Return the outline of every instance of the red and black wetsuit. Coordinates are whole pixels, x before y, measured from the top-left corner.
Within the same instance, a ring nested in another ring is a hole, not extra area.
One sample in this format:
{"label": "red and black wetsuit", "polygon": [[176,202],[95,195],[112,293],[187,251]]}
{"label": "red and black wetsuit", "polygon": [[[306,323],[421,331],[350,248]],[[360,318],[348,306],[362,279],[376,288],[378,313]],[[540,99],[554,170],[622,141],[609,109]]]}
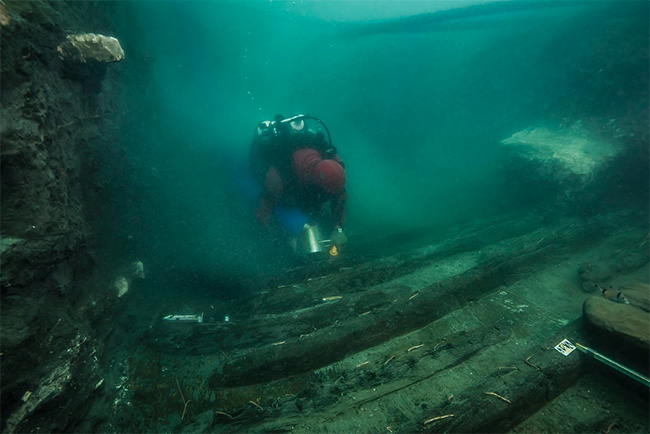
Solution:
{"label": "red and black wetsuit", "polygon": [[299,132],[293,131],[278,135],[268,128],[255,137],[251,151],[251,166],[256,177],[264,185],[256,216],[263,223],[268,223],[276,206],[280,205],[298,208],[310,215],[318,213],[326,201],[330,203],[334,227],[343,227],[345,216],[347,194],[345,188],[335,194],[327,193],[312,183],[309,178],[312,169],[320,160],[331,159],[344,166],[335,149],[325,142],[323,135],[308,130]]}

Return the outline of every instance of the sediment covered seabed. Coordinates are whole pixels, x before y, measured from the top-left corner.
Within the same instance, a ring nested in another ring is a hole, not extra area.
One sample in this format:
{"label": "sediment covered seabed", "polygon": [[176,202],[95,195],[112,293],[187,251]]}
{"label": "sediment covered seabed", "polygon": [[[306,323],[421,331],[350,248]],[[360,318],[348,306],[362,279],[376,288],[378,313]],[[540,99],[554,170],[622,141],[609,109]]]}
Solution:
{"label": "sediment covered seabed", "polygon": [[585,291],[589,284],[578,270],[598,265],[601,280],[647,281],[647,233],[639,215],[627,211],[585,218],[566,218],[541,224],[538,215],[504,217],[478,225],[456,227],[439,242],[390,255],[349,257],[344,260],[290,270],[282,276],[268,281],[247,304],[231,311],[232,322],[213,321],[198,325],[167,324],[156,320],[132,349],[123,367],[122,396],[114,406],[113,426],[122,429],[233,432],[402,432],[609,431],[641,432],[648,429],[647,389],[576,351],[567,357],[553,349],[564,338],[600,349],[644,373],[643,357],[626,345],[611,346],[597,334],[590,333],[581,318],[584,299],[599,295]]}

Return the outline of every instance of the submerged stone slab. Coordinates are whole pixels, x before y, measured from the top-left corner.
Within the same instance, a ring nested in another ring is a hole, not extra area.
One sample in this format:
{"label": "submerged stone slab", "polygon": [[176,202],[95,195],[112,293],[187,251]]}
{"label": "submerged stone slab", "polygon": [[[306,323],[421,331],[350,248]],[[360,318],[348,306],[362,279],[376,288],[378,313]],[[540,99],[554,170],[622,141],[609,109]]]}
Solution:
{"label": "submerged stone slab", "polygon": [[501,142],[507,152],[511,167],[518,168],[521,174],[530,180],[556,185],[572,191],[581,190],[596,178],[623,148],[617,143],[607,141],[586,129],[578,122],[569,128],[553,129],[546,127],[532,127],[516,133]]}
{"label": "submerged stone slab", "polygon": [[65,41],[56,48],[63,59],[85,64],[89,61],[95,61],[101,63],[106,63],[117,62],[123,60],[125,55],[118,39],[112,37],[91,33],[68,35]]}

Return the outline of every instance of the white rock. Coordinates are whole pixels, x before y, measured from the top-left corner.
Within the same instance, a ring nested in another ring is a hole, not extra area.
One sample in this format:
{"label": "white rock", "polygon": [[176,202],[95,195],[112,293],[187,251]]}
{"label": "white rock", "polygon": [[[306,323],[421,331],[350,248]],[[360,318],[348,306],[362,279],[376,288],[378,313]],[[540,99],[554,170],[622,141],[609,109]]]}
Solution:
{"label": "white rock", "polygon": [[130,274],[132,279],[144,279],[145,277],[144,265],[142,261],[134,261],[131,265],[129,269]]}
{"label": "white rock", "polygon": [[592,181],[622,149],[617,142],[609,142],[591,133],[578,123],[571,127],[563,129],[552,129],[545,127],[532,127],[516,133],[501,142],[508,152],[509,164],[514,167],[519,167],[526,177],[565,187],[570,187],[571,190],[580,190]]}
{"label": "white rock", "polygon": [[87,63],[89,59],[102,63],[118,62],[124,59],[125,54],[119,42],[116,38],[107,36],[89,33],[83,34],[68,35],[65,41],[56,48],[60,54],[61,58],[81,63]]}
{"label": "white rock", "polygon": [[121,297],[128,292],[129,287],[129,283],[125,277],[119,277],[115,280],[114,285],[114,287],[117,291],[117,298]]}

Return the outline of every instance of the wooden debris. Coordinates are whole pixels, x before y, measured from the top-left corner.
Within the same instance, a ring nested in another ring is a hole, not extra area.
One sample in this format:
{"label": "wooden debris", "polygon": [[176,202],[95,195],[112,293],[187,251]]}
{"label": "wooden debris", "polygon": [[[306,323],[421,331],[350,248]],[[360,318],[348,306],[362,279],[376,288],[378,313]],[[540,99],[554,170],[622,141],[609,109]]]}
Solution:
{"label": "wooden debris", "polygon": [[307,281],[308,282],[322,280],[332,276],[334,275],[332,274],[328,275],[311,278],[308,278]]}
{"label": "wooden debris", "polygon": [[613,423],[611,423],[608,427],[603,433],[605,434],[609,434],[612,428],[618,424],[615,422]]}
{"label": "wooden debris", "polygon": [[181,419],[182,422],[184,419],[184,417],[186,413],[188,404],[192,401],[190,400],[189,400],[184,403],[184,407]]}
{"label": "wooden debris", "polygon": [[257,407],[261,410],[264,411],[263,407],[259,404],[252,400],[250,400],[249,403],[250,403]]}
{"label": "wooden debris", "polygon": [[452,417],[454,417],[454,414],[449,414],[445,415],[434,417],[423,422],[425,426],[429,424],[430,423],[440,420]]}
{"label": "wooden debris", "polygon": [[486,395],[491,395],[496,397],[508,403],[509,404],[511,404],[511,401],[504,397],[494,392],[485,392]]}
{"label": "wooden debris", "polygon": [[216,411],[213,413],[225,416],[231,419],[233,419],[233,418],[230,414],[220,411]]}
{"label": "wooden debris", "polygon": [[384,366],[385,366],[396,357],[394,356],[392,356],[384,362]]}
{"label": "wooden debris", "polygon": [[515,370],[519,371],[519,368],[516,366],[507,366],[505,367],[498,367],[497,372],[497,376],[500,377],[501,377],[501,370]]}
{"label": "wooden debris", "polygon": [[344,298],[341,296],[330,296],[326,297],[323,297],[322,300],[324,302],[326,302],[338,300]]}
{"label": "wooden debris", "polygon": [[275,346],[282,345],[286,343],[286,341],[282,341],[278,342],[271,344],[271,346]]}
{"label": "wooden debris", "polygon": [[416,345],[411,347],[406,351],[409,352],[416,349],[420,348],[424,346],[424,344],[418,344],[420,345]]}
{"label": "wooden debris", "polygon": [[446,343],[446,339],[443,338],[441,341],[434,346],[433,350],[436,351],[439,346],[445,343]]}
{"label": "wooden debris", "polygon": [[356,366],[356,368],[359,368],[370,363],[369,361],[364,361],[366,362],[361,363]]}
{"label": "wooden debris", "polygon": [[183,421],[187,410],[188,404],[192,401],[190,400],[186,400],[182,391],[180,387],[180,385],[177,378],[176,379],[176,383],[182,399],[184,406],[182,414],[181,421]]}
{"label": "wooden debris", "polygon": [[[446,315],[460,305],[465,305],[497,287],[508,274],[520,272],[526,266],[541,260],[552,253],[542,249],[522,248],[523,243],[530,244],[531,236],[522,236],[511,242],[507,249],[498,249],[488,255],[476,266],[454,278],[444,279],[442,288],[433,291],[425,287],[414,300],[406,301],[411,294],[402,296],[399,301],[384,308],[375,310],[372,315],[347,317],[340,316],[346,322],[345,327],[333,326],[334,321],[339,319],[339,313],[332,315],[330,323],[321,325],[330,331],[313,339],[304,339],[298,342],[291,341],[280,347],[263,347],[256,351],[240,351],[238,357],[223,364],[210,378],[211,387],[252,385],[314,370],[341,360],[347,356],[383,343],[392,338],[420,328]],[[569,245],[580,236],[585,236],[586,230],[568,234],[562,233],[562,246]],[[210,349],[208,345],[196,346],[196,354],[204,353]],[[301,320],[306,325],[315,320],[309,316]],[[553,242],[554,237],[548,237],[539,246]],[[598,225],[590,225],[589,234],[597,231]],[[511,260],[507,258],[525,256],[525,261],[519,259]],[[444,303],[450,297],[454,299],[454,303]],[[538,241],[541,236],[536,236],[532,243]],[[350,306],[357,299],[352,297]],[[369,308],[360,308],[363,312]],[[266,324],[259,324],[260,329]]]}
{"label": "wooden debris", "polygon": [[419,294],[420,296],[420,292],[417,292],[414,294],[410,297],[409,296],[409,300],[410,300],[418,296]]}
{"label": "wooden debris", "polygon": [[542,370],[539,366],[532,364],[529,360],[533,357],[531,356],[530,356],[526,358],[525,363],[534,368],[539,372],[540,372],[541,374]]}

